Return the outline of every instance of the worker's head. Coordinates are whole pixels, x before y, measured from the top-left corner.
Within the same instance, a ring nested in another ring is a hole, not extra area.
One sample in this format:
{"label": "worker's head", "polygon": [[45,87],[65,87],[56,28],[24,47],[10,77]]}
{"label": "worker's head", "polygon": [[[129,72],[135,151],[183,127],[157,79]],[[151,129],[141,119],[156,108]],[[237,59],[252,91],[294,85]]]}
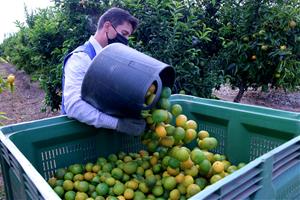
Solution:
{"label": "worker's head", "polygon": [[127,11],[119,8],[112,8],[108,10],[99,18],[96,35],[96,37],[102,46],[103,47],[107,45],[115,42],[119,42],[127,45],[128,41],[128,37],[134,32],[137,27],[138,23],[138,20]]}

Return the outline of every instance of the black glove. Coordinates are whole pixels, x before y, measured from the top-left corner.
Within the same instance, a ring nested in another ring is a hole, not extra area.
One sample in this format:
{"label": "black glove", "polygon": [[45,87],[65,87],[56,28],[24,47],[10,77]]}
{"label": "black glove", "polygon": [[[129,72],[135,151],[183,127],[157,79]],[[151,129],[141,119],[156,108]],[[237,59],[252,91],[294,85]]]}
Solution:
{"label": "black glove", "polygon": [[117,128],[115,129],[119,132],[122,132],[128,134],[128,135],[137,136],[141,135],[144,131],[145,129],[146,123],[144,119],[143,119],[125,118],[122,118],[118,120]]}

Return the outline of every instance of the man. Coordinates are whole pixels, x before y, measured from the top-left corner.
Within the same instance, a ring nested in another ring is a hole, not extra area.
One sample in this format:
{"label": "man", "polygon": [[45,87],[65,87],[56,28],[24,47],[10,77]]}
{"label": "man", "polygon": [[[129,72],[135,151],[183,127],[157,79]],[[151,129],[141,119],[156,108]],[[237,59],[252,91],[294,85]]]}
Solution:
{"label": "man", "polygon": [[144,131],[145,125],[145,121],[141,119],[118,118],[113,116],[108,115],[98,110],[83,100],[81,98],[81,87],[83,79],[93,58],[106,46],[115,42],[119,42],[127,45],[129,36],[134,32],[138,24],[138,20],[125,10],[118,8],[111,8],[104,13],[99,19],[96,33],[83,45],[79,47],[69,54],[66,57],[64,61],[62,86],[63,88],[62,109],[62,113],[68,116],[76,119],[84,123],[98,127],[112,129],[131,135],[139,135]]}

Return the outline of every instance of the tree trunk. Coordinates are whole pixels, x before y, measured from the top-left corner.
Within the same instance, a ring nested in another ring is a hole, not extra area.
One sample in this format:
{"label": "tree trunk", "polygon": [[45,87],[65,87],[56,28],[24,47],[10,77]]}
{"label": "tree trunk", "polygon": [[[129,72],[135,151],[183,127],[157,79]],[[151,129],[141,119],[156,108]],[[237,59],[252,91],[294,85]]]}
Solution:
{"label": "tree trunk", "polygon": [[239,103],[241,100],[245,91],[246,91],[246,87],[245,89],[244,85],[242,85],[239,87],[239,91],[237,95],[234,99],[234,103],[235,102]]}

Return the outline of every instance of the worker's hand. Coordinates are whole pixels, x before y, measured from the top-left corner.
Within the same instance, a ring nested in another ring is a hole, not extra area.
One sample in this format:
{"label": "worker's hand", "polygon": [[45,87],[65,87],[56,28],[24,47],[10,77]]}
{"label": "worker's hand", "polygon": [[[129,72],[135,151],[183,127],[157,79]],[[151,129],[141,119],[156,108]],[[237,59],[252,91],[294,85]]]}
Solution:
{"label": "worker's hand", "polygon": [[120,132],[126,133],[126,134],[134,136],[138,136],[142,134],[144,131],[146,124],[145,120],[143,119],[126,118],[122,118],[118,120],[118,122],[116,130]]}

